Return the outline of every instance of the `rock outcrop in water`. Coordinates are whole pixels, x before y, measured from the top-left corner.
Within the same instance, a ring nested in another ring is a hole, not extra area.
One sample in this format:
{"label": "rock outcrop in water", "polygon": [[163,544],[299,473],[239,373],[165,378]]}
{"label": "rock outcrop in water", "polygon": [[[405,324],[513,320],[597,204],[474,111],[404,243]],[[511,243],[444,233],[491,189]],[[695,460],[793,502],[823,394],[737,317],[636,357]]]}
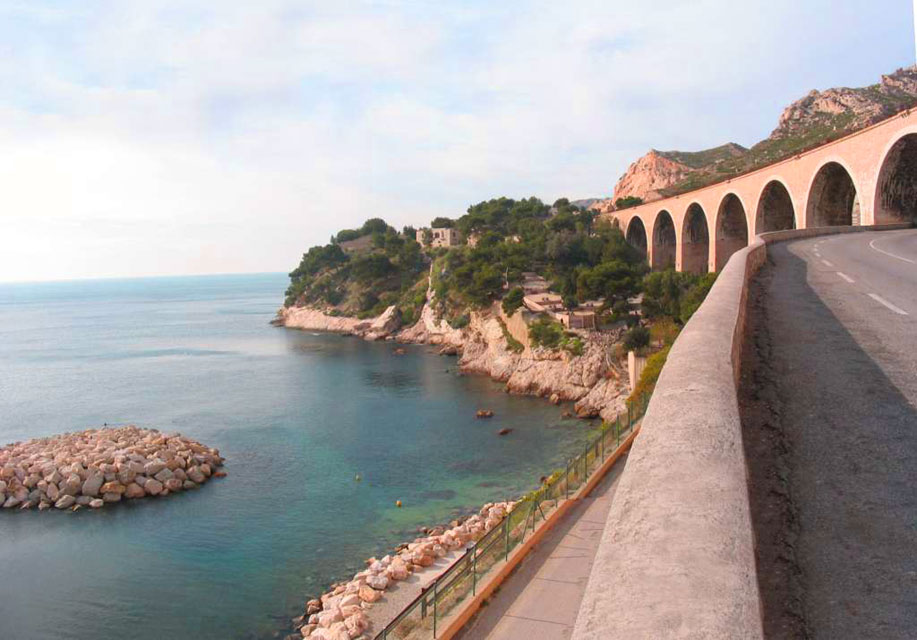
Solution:
{"label": "rock outcrop in water", "polygon": [[11,444],[0,449],[0,505],[6,509],[52,508],[75,510],[85,506],[98,509],[108,503],[151,496],[161,496],[197,488],[211,478],[225,475],[220,469],[224,461],[218,451],[179,434],[163,434],[157,430],[129,427],[93,429]]}
{"label": "rock outcrop in water", "polygon": [[348,640],[361,637],[370,628],[373,606],[394,583],[406,580],[414,573],[422,572],[448,553],[462,549],[470,542],[477,540],[500,523],[514,508],[515,502],[485,504],[480,511],[461,522],[455,521],[448,527],[436,527],[429,535],[399,546],[397,552],[379,559],[371,558],[367,561],[367,569],[357,573],[351,580],[334,586],[330,591],[306,604],[304,615],[293,621],[301,637],[317,640]]}

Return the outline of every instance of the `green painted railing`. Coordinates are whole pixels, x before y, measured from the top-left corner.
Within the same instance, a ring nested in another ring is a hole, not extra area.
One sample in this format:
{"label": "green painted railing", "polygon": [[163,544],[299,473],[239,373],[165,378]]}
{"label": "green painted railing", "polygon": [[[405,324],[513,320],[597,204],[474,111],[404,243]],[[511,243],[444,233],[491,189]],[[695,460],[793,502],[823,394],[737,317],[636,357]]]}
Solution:
{"label": "green painted railing", "polygon": [[444,618],[452,614],[467,597],[476,595],[483,578],[491,571],[507,561],[511,552],[534,532],[539,518],[543,521],[566,499],[575,493],[632,432],[636,422],[644,414],[649,401],[649,393],[627,405],[627,413],[619,415],[613,423],[602,423],[600,434],[584,446],[583,452],[567,462],[564,468],[556,471],[536,490],[519,500],[513,509],[500,523],[468,547],[462,556],[432,582],[381,631],[375,636],[375,640],[425,640],[437,637],[438,625]]}

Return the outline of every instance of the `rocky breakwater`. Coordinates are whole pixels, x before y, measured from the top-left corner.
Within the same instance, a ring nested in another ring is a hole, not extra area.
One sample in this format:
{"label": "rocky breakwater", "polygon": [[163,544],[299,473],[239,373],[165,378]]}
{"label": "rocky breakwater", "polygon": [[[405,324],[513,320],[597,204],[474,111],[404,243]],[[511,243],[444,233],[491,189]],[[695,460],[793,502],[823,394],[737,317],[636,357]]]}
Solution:
{"label": "rocky breakwater", "polygon": [[179,434],[164,435],[157,430],[129,427],[93,429],[6,445],[0,449],[0,503],[4,509],[52,508],[76,510],[82,507],[99,508],[109,503],[152,496],[164,496],[186,490],[196,489],[211,478],[226,475],[220,470],[223,460],[218,451]]}
{"label": "rocky breakwater", "polygon": [[451,551],[460,550],[498,525],[515,506],[514,501],[486,504],[479,512],[461,521],[454,521],[447,527],[436,527],[427,535],[398,546],[393,554],[367,560],[367,568],[355,574],[351,580],[334,585],[331,590],[306,604],[305,613],[293,621],[298,634],[286,637],[290,640],[300,637],[318,640],[353,640],[367,638],[366,633],[370,630],[377,634],[389,622],[388,618],[400,613],[400,607],[409,603],[416,594],[393,610],[385,609],[388,616],[374,615],[373,608],[384,603],[387,590],[396,583],[407,579],[413,574],[428,570],[437,560]]}

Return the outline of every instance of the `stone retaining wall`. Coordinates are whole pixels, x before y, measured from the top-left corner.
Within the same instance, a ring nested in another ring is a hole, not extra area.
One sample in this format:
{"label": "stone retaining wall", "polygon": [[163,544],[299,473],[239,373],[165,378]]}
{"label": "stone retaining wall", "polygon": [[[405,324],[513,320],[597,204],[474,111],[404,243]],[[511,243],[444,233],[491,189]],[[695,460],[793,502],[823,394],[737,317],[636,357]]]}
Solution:
{"label": "stone retaining wall", "polygon": [[619,484],[574,629],[573,640],[649,638],[763,638],[750,511],[736,389],[739,374],[748,282],[766,260],[766,244],[817,235],[910,227],[906,224],[869,227],[844,227],[775,232],[756,237],[750,246],[732,255],[707,298],[676,340],[663,370]]}

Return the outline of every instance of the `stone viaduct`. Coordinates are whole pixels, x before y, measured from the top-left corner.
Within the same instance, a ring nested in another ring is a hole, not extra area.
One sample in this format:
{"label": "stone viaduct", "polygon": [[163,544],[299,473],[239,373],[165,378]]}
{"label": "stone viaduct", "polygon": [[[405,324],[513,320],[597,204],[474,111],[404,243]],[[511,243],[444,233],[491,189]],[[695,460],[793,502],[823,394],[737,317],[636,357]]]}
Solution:
{"label": "stone viaduct", "polygon": [[652,269],[662,269],[673,266],[679,271],[702,273],[720,271],[733,253],[749,244],[751,239],[764,232],[832,226],[888,224],[912,220],[917,206],[917,109],[902,112],[886,120],[837,140],[752,172],[687,193],[604,214],[603,218],[616,220],[630,243],[644,251]]}

